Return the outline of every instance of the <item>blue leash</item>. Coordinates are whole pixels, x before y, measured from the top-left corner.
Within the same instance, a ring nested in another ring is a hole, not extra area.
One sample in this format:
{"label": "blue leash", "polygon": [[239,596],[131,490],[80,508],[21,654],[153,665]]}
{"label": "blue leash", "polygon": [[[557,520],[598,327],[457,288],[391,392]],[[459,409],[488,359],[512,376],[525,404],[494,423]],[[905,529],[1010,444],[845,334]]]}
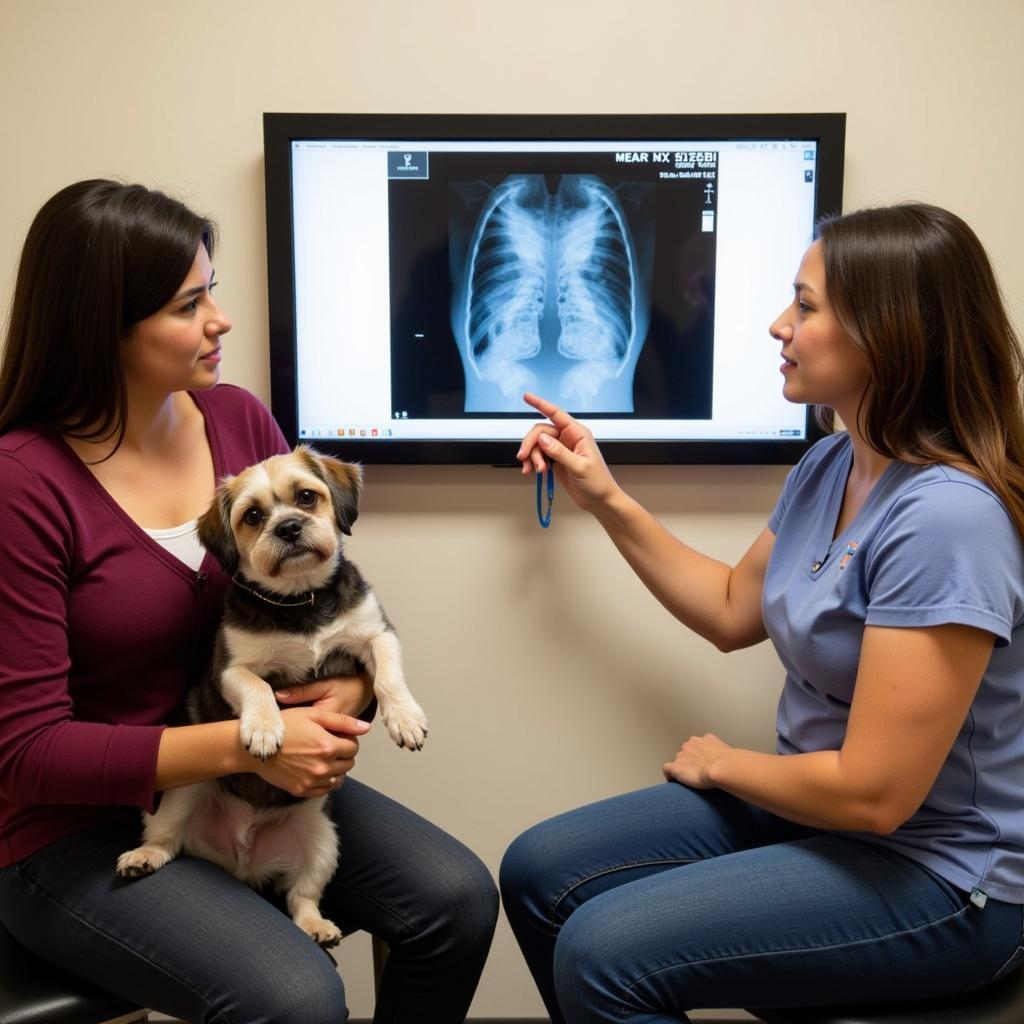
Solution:
{"label": "blue leash", "polygon": [[553,464],[549,462],[546,475],[546,486],[547,506],[546,513],[543,508],[542,487],[544,472],[537,472],[536,477],[537,491],[536,489],[537,512],[538,519],[541,527],[546,528],[550,526],[554,494],[554,485]]}

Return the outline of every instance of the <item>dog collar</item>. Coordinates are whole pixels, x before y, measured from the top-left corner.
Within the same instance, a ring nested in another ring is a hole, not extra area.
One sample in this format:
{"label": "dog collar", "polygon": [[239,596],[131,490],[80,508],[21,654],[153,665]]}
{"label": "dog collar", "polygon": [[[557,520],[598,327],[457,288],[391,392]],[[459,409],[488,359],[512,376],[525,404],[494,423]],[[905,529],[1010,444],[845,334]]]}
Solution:
{"label": "dog collar", "polygon": [[281,607],[295,607],[315,604],[315,591],[309,591],[293,599],[287,600],[278,600],[269,596],[259,588],[247,585],[241,581],[238,574],[232,577],[233,583],[266,603]]}

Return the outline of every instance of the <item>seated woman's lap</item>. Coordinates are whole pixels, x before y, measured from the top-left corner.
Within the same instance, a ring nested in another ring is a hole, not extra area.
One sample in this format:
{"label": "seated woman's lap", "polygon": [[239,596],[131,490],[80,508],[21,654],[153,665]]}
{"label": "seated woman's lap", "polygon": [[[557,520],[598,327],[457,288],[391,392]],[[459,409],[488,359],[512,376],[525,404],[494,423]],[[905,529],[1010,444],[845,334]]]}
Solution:
{"label": "seated woman's lap", "polygon": [[0,916],[14,936],[36,954],[124,998],[183,1020],[223,1023],[344,1020],[344,989],[333,964],[317,945],[266,899],[204,860],[182,856],[145,879],[118,880],[113,869],[118,854],[139,844],[139,828],[129,818],[124,825],[61,839],[11,867],[0,870]]}
{"label": "seated woman's lap", "polygon": [[877,844],[789,824],[718,791],[699,792],[667,783],[564,814],[527,832],[511,846],[502,867],[502,891],[508,915],[553,1020],[678,1021],[686,1008],[819,1004],[953,993],[990,979],[1021,946],[1022,908],[990,900],[984,912],[974,907],[965,894],[908,859]]}
{"label": "seated woman's lap", "polygon": [[[139,843],[140,825],[130,813],[123,824],[65,838],[0,872],[0,918],[16,938],[37,954],[125,998],[184,1020],[239,1024],[345,1020],[344,986],[330,958],[281,911],[279,900],[268,899],[201,859],[182,856],[147,878],[123,881],[113,873],[117,855]],[[419,960],[443,955],[458,942],[458,926],[440,934],[417,926],[435,911],[440,920],[448,909],[438,906],[462,883],[463,899],[475,898],[484,907],[473,916],[472,939],[485,958],[495,917],[496,894],[488,873],[470,851],[423,819],[351,778],[331,798],[331,810],[343,842],[339,871],[324,895],[322,911],[346,930],[380,924],[376,932],[403,951],[388,968],[396,975],[394,988],[417,990]],[[449,885],[424,884],[422,870],[404,871],[417,849]],[[456,987],[467,1007],[477,980],[467,968]],[[454,1012],[466,1013],[449,995],[436,1020],[454,1020]],[[374,872],[381,878],[376,918],[362,905],[374,901]],[[393,926],[394,915],[403,915],[404,931]],[[379,829],[387,838],[371,839]]]}

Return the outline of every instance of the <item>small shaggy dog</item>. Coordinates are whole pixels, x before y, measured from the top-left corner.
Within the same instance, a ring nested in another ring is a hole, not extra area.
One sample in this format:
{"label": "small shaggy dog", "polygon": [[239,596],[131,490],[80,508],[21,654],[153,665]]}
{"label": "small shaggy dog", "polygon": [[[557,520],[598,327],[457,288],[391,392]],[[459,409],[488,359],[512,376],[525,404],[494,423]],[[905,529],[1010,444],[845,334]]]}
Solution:
{"label": "small shaggy dog", "polygon": [[[188,721],[195,723],[238,717],[243,744],[255,758],[273,758],[284,740],[284,723],[273,691],[315,679],[352,675],[364,667],[371,673],[382,722],[398,746],[420,750],[427,734],[427,719],[404,682],[399,639],[360,570],[343,556],[342,541],[357,517],[363,470],[300,445],[290,454],[273,457],[221,482],[212,505],[199,522],[199,538],[232,578],[209,672],[187,700]],[[321,797],[305,799],[293,796],[249,772],[165,791],[156,814],[145,815],[144,844],[119,856],[116,872],[124,878],[151,874],[183,851],[211,860],[244,881],[257,887],[275,878],[295,923],[326,948],[340,942],[341,930],[320,915],[319,899],[338,862],[338,841]]]}

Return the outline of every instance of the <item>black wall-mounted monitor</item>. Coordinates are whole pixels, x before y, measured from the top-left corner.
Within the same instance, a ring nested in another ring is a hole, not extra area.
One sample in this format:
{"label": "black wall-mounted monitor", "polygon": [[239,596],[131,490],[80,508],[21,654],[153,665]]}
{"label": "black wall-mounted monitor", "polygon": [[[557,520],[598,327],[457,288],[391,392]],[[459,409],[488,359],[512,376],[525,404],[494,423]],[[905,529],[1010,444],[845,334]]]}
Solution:
{"label": "black wall-mounted monitor", "polygon": [[272,393],[272,410],[289,438],[365,463],[509,463],[535,413],[520,398],[526,390],[541,394],[590,424],[610,463],[794,463],[818,435],[810,410],[783,399],[779,349],[766,330],[791,297],[793,277],[819,215],[841,211],[845,114],[663,115],[402,115],[269,113],[264,115]]}

